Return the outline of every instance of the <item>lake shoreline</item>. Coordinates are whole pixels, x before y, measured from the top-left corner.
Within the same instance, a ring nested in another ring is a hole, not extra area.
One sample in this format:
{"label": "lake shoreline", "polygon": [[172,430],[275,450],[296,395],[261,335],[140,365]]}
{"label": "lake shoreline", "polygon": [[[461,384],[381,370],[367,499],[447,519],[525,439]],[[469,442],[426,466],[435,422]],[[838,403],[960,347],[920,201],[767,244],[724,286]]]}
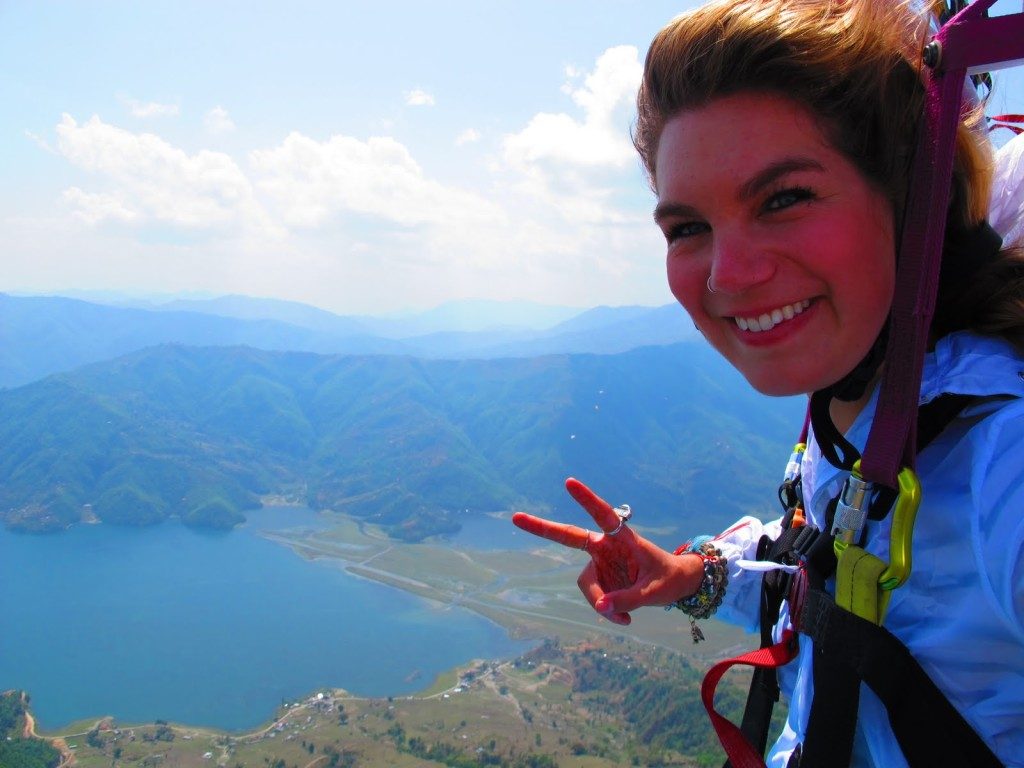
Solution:
{"label": "lake shoreline", "polygon": [[[355,682],[355,694],[346,676],[344,686],[315,683],[291,691],[345,691],[353,700],[372,701],[426,696],[443,682],[459,678],[460,671],[484,658],[495,663],[524,654],[548,638],[571,641],[598,636],[627,638],[644,644],[684,652],[689,656],[714,658],[725,643],[735,648],[737,634],[709,633],[713,641],[693,650],[684,622],[662,610],[647,612],[626,631],[599,618],[580,598],[574,580],[585,556],[543,544],[521,550],[480,550],[452,541],[412,544],[390,540],[364,522],[346,515],[315,513],[316,526],[301,518],[287,527],[254,523],[248,532],[274,548],[288,547],[286,558],[318,564],[324,571],[311,571],[314,581],[336,583],[336,579],[323,576],[332,572],[391,592],[395,589],[423,603],[417,621],[429,633],[439,620],[442,626],[459,627],[465,621],[461,616],[473,615],[506,639],[493,648],[513,644],[509,649],[492,655],[472,651],[454,664],[433,667],[430,658],[401,668],[396,679],[377,677],[376,690],[366,692],[364,683]],[[230,735],[256,732],[277,720],[257,715],[241,726],[209,725],[212,720],[161,717],[181,728]],[[43,734],[53,737],[83,732],[105,718],[77,718],[56,727],[41,728]],[[200,697],[219,707],[236,708],[227,690],[216,688],[219,693],[195,692]],[[323,605],[338,611],[337,596],[347,594],[347,588],[335,586]],[[491,540],[500,540],[506,521],[489,516],[496,527]],[[325,668],[313,676],[324,682],[339,676]],[[430,682],[411,690],[408,686],[424,674]],[[293,701],[298,694],[285,691],[278,700]],[[174,705],[148,706],[148,710],[174,710]],[[259,621],[265,624],[269,614],[256,610]],[[131,718],[131,723],[152,723],[147,718]],[[264,689],[278,690],[281,686],[261,684]],[[350,611],[368,610],[351,605]],[[396,599],[383,598],[388,606]]]}
{"label": "lake shoreline", "polygon": [[[280,509],[251,514],[248,528],[231,535],[201,533],[178,524],[145,529],[98,525],[76,527],[57,537],[24,536],[3,531],[0,577],[9,587],[0,595],[0,608],[19,629],[0,659],[0,679],[6,687],[30,691],[41,731],[66,733],[68,724],[107,714],[132,722],[172,721],[243,732],[268,719],[277,705],[318,687],[342,688],[364,697],[416,694],[438,676],[473,658],[511,658],[527,646],[511,640],[505,628],[473,612],[454,610],[434,595],[417,596],[385,582],[307,561],[260,534],[285,528],[297,535],[322,535],[342,518],[306,510]],[[378,550],[390,544],[372,538]]]}

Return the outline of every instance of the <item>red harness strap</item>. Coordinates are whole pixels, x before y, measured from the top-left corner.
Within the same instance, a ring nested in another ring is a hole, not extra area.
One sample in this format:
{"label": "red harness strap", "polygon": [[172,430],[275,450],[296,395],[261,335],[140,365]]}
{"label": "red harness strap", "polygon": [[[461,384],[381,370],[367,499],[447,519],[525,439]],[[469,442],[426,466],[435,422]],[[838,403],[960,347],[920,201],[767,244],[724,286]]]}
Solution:
{"label": "red harness strap", "polygon": [[786,629],[779,642],[774,645],[749,652],[740,656],[722,661],[712,666],[704,678],[701,689],[701,697],[717,735],[726,753],[733,768],[765,768],[764,758],[751,746],[738,727],[714,709],[714,694],[720,680],[727,670],[738,664],[762,668],[783,666],[796,657],[798,650],[797,634],[791,629]]}
{"label": "red harness strap", "polygon": [[1020,127],[1024,122],[1024,114],[1007,114],[1003,115],[995,115],[990,118],[991,123],[989,129],[990,132],[1000,128],[1006,128],[1019,135],[1024,132],[1024,128]]}

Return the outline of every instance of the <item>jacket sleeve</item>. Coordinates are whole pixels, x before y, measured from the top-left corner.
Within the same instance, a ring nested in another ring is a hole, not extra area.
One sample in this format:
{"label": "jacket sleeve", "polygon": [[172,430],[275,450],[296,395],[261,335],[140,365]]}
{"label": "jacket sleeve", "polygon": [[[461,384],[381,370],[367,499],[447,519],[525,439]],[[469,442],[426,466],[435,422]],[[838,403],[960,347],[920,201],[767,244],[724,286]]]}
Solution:
{"label": "jacket sleeve", "polygon": [[768,523],[749,516],[743,518],[724,532],[715,537],[714,542],[729,562],[729,578],[723,603],[716,613],[716,618],[739,626],[750,632],[756,631],[759,619],[760,591],[762,573],[744,570],[738,563],[744,560],[755,560],[757,547],[762,536],[767,535],[774,540],[781,534],[781,518]]}

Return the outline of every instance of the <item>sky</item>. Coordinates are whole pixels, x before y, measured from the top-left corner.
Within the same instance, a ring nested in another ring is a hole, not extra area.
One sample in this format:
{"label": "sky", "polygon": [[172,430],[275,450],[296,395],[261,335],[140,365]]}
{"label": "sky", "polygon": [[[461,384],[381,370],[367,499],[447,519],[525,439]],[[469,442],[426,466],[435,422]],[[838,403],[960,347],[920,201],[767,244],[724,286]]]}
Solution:
{"label": "sky", "polygon": [[[368,2],[277,2],[0,0],[0,291],[27,293],[106,291],[137,295],[212,296],[229,293],[301,301],[347,315],[423,309],[456,299],[523,300],[570,306],[663,304],[672,300],[665,283],[662,239],[650,217],[654,201],[630,142],[629,131],[644,49],[660,27],[693,1],[623,0]],[[1024,113],[1024,78],[1018,70],[999,84],[995,108]]]}

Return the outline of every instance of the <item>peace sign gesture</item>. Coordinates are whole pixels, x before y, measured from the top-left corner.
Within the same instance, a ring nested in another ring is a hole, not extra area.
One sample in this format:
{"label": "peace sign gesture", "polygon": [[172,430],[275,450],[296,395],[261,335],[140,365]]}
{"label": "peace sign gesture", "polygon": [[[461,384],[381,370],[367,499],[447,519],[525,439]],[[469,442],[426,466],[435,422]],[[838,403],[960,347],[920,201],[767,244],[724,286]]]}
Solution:
{"label": "peace sign gesture", "polygon": [[570,477],[566,482],[566,490],[591,516],[599,529],[599,534],[578,526],[554,522],[524,513],[514,513],[512,520],[515,525],[525,531],[568,547],[587,551],[591,559],[578,578],[577,583],[582,593],[596,611],[614,623],[627,626],[631,621],[630,612],[642,606],[670,604],[697,591],[703,574],[702,559],[698,556],[672,555],[629,528],[613,507],[576,479]]}

